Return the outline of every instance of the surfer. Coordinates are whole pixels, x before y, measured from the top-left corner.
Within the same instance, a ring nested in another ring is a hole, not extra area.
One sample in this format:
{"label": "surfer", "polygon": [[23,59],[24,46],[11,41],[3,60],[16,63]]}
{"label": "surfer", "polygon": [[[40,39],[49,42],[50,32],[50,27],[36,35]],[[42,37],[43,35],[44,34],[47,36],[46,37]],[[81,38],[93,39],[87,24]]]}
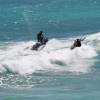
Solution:
{"label": "surfer", "polygon": [[74,42],[74,46],[77,47],[81,47],[81,39],[76,39]]}
{"label": "surfer", "polygon": [[76,39],[70,49],[73,49],[77,47],[81,47],[82,43],[81,45],[81,41],[82,41],[86,38],[84,37],[85,38]]}
{"label": "surfer", "polygon": [[45,37],[43,33],[43,31],[39,31],[41,32],[37,33],[37,43],[34,45],[33,46],[31,49],[32,50],[38,50],[39,47],[46,44],[48,42],[48,38]]}
{"label": "surfer", "polygon": [[48,41],[48,37],[47,39],[43,34],[43,31],[40,31],[37,35],[37,40],[41,45],[46,44],[46,42]]}

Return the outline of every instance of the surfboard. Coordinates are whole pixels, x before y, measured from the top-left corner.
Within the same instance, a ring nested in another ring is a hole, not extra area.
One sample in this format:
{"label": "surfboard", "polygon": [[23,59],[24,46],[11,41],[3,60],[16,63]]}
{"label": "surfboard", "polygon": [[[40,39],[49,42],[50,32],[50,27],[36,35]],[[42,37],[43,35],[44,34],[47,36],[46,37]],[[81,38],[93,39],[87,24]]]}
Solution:
{"label": "surfboard", "polygon": [[37,42],[38,43],[36,43],[32,46],[31,50],[38,50],[38,49],[41,45],[41,44]]}
{"label": "surfboard", "polygon": [[37,43],[33,45],[31,49],[32,50],[37,50],[35,51],[39,50],[39,51],[43,49],[44,48],[46,44],[42,44],[42,45],[39,43]]}
{"label": "surfboard", "polygon": [[45,43],[42,43],[38,42],[33,45],[31,49],[32,50],[42,50],[45,46],[48,41],[47,37],[44,42]]}
{"label": "surfboard", "polygon": [[38,51],[43,50],[44,47],[45,49],[45,45],[41,45],[38,49]]}
{"label": "surfboard", "polygon": [[72,50],[76,48],[74,45],[74,44],[69,48]]}

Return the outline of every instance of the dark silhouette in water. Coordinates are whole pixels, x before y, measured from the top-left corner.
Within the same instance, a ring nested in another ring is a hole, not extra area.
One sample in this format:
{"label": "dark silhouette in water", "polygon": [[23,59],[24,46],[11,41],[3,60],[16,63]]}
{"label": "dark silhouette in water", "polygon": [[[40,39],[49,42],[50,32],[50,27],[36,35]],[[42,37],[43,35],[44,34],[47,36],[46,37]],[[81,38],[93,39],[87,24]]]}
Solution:
{"label": "dark silhouette in water", "polygon": [[74,46],[77,47],[81,47],[81,40],[80,39],[76,39],[74,42]]}
{"label": "dark silhouette in water", "polygon": [[33,50],[38,50],[39,47],[46,44],[48,42],[48,38],[47,38],[43,35],[43,31],[40,31],[37,35],[37,43],[33,45],[34,46],[30,49]]}
{"label": "dark silhouette in water", "polygon": [[73,49],[77,47],[81,47],[82,43],[81,45],[81,41],[82,41],[86,38],[84,37],[85,38],[76,39],[70,49],[72,50]]}

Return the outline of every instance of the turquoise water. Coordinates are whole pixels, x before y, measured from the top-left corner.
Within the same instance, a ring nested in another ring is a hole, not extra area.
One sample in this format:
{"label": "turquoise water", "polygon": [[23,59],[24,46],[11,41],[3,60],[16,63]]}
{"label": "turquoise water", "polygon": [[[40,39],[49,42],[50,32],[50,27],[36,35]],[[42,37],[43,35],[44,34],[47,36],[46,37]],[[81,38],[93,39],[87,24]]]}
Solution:
{"label": "turquoise water", "polygon": [[33,0],[29,1],[23,0],[22,1],[16,0],[9,0],[9,2],[6,2],[2,0],[0,2],[1,5],[0,10],[1,15],[0,16],[0,33],[1,31],[0,37],[2,37],[1,41],[6,40],[27,40],[33,39],[35,36],[35,32],[36,34],[39,30],[43,30],[50,38],[54,37],[57,38],[71,36],[81,34],[93,33],[98,32],[100,31],[99,24],[100,26],[100,5],[99,7],[100,1],[98,0],[75,0],[59,0],[55,1],[51,0],[52,1],[44,0],[36,0],[38,1]]}
{"label": "turquoise water", "polygon": [[[0,95],[0,100],[99,100],[100,98],[100,67],[99,69],[100,61],[99,63],[100,55],[100,27],[99,29],[100,23],[100,1],[98,0],[50,0],[20,0],[11,0],[7,1],[3,0],[0,0],[0,90],[1,88]],[[40,31],[42,29],[49,39],[49,41],[45,47],[41,50],[37,51],[31,51],[30,49],[32,45],[36,42],[36,33]],[[82,43],[82,47],[71,50],[69,49],[73,42],[77,37],[87,37]]]}

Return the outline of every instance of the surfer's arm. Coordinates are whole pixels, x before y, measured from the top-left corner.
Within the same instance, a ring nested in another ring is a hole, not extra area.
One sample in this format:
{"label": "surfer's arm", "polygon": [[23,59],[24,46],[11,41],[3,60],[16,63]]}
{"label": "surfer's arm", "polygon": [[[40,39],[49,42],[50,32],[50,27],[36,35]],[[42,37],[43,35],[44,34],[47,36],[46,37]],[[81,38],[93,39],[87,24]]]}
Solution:
{"label": "surfer's arm", "polygon": [[81,38],[80,37],[80,41],[83,41],[87,38],[85,37]]}

